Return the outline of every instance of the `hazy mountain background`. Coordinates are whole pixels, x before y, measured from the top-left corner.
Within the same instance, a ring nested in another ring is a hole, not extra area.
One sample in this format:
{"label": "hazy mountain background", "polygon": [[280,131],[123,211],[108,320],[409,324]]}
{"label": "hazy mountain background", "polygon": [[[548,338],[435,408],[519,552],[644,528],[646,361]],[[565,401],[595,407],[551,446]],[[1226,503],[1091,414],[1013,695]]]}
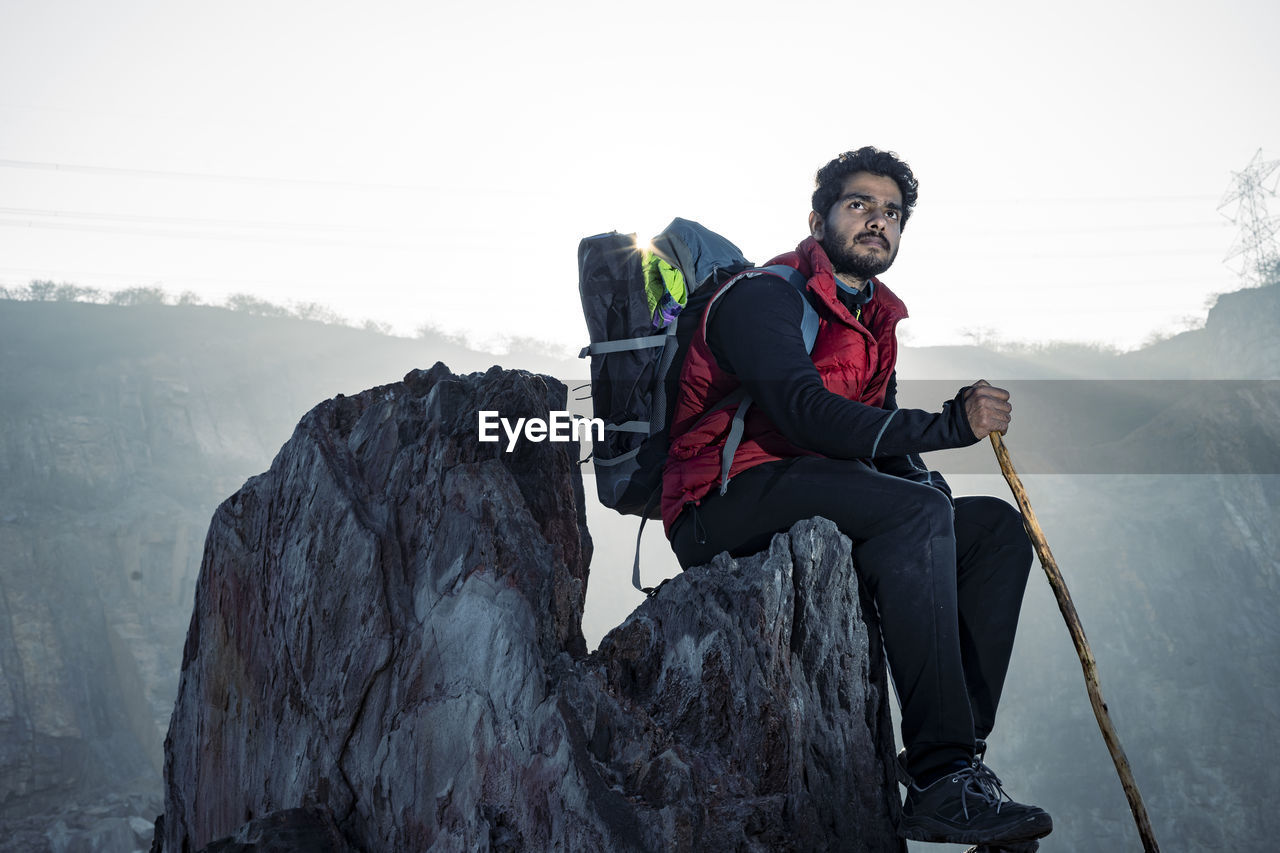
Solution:
{"label": "hazy mountain background", "polygon": [[[580,362],[530,351],[486,356],[436,334],[410,340],[324,322],[194,305],[104,305],[79,302],[0,300],[0,840],[0,849],[34,849],[37,834],[53,846],[78,833],[121,839],[95,848],[129,850],[124,827],[158,813],[160,760],[205,531],[214,507],[267,465],[303,413],[322,399],[392,381],[440,359],[458,373],[500,364],[558,376],[573,388],[588,374]],[[1274,728],[1280,704],[1280,551],[1277,547],[1280,495],[1280,343],[1280,285],[1220,296],[1204,327],[1123,355],[1076,345],[1042,349],[981,347],[905,348],[900,365],[904,403],[932,407],[978,376],[1014,387],[1016,410],[1008,442],[1075,597],[1100,665],[1102,684],[1165,850],[1267,850],[1280,825],[1271,804],[1280,792]],[[991,761],[1015,795],[1044,804],[1058,824],[1044,851],[1135,849],[1139,846],[1118,782],[1092,718],[1074,650],[1039,570],[1033,575]],[[584,629],[590,647],[639,602],[629,583],[637,522],[592,506],[587,515],[596,545]],[[932,456],[958,492],[1008,495],[986,444]],[[641,551],[647,583],[677,570],[656,523]]]}

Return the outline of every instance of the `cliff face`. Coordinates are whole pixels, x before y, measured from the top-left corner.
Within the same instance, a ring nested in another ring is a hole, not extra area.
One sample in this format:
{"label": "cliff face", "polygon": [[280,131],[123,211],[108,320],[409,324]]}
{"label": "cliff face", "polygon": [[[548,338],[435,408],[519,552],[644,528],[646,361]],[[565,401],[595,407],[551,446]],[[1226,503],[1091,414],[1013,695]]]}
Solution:
{"label": "cliff face", "polygon": [[[396,384],[324,403],[306,416],[270,468],[217,509],[207,542],[166,751],[164,850],[195,851],[228,836],[269,838],[273,826],[303,828],[354,850],[765,850],[901,850],[893,831],[897,807],[882,653],[868,639],[847,541],[827,522],[807,522],[775,540],[769,552],[736,562],[726,558],[672,580],[587,657],[579,622],[590,554],[576,444],[521,442],[513,453],[476,441],[476,410],[492,408],[506,417],[542,416],[564,406],[564,387],[541,376],[499,371],[459,378],[438,365]],[[244,849],[225,839],[212,849]]]}
{"label": "cliff face", "polygon": [[1132,375],[1145,377],[1271,379],[1280,378],[1280,342],[1275,335],[1275,324],[1280,315],[1280,281],[1267,285],[1219,295],[1208,312],[1204,327],[1183,333],[1126,356]]}

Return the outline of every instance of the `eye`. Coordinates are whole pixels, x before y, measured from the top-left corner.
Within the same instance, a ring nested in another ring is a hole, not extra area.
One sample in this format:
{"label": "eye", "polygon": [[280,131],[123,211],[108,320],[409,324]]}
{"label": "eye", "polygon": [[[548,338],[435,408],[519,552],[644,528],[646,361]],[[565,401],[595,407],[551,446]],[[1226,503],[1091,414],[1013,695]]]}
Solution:
{"label": "eye", "polygon": [[898,220],[900,217],[900,211],[890,209],[885,211],[885,215],[887,219],[894,220]]}

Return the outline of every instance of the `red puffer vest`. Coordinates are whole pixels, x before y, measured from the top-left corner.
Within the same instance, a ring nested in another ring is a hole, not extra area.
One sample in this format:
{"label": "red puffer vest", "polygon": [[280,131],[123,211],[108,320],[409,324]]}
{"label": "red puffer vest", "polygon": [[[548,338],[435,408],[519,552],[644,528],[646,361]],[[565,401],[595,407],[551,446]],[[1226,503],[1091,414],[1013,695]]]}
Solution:
{"label": "red puffer vest", "polygon": [[[793,251],[768,262],[796,267],[808,277],[807,290],[814,295],[820,325],[811,356],[827,390],[876,407],[882,405],[897,353],[895,326],[908,315],[904,304],[877,279],[873,298],[863,308],[859,322],[836,297],[836,284],[831,264],[819,243],[809,237]],[[679,395],[672,420],[670,447],[664,473],[661,511],[668,537],[673,522],[688,503],[699,503],[720,481],[721,453],[737,406],[716,407],[739,387],[738,378],[720,369],[706,341],[706,321],[694,337],[682,369]],[[730,477],[764,462],[802,455],[821,455],[797,447],[787,440],[757,406],[748,409],[743,437],[733,459]]]}

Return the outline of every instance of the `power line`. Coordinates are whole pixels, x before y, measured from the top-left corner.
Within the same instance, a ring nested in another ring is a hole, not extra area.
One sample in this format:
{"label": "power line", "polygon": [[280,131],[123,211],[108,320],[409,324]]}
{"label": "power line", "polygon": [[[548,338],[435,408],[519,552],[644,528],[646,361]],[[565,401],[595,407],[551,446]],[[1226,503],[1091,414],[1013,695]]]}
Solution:
{"label": "power line", "polygon": [[[1222,230],[1228,222],[1206,221],[1154,224],[1116,225],[1108,225],[1091,228],[1062,228],[1049,226],[1036,228],[1003,228],[999,231],[1002,237],[1044,234],[1058,236],[1171,231],[1196,229],[1201,230],[1209,229]],[[933,235],[932,239],[968,239],[977,234],[990,234],[989,229],[977,229],[970,231],[949,227],[946,232]]]}
{"label": "power line", "polygon": [[1083,196],[1061,197],[1018,197],[996,198],[950,198],[930,199],[926,205],[920,208],[921,213],[935,207],[987,205],[1014,206],[1028,204],[1072,205],[1081,204],[1091,205],[1120,203],[1137,204],[1163,204],[1179,202],[1201,202],[1212,201],[1217,197],[1210,195],[1163,195],[1161,196],[1135,196],[1113,197]]}
{"label": "power line", "polygon": [[[325,179],[310,179],[129,168],[6,159],[0,159],[0,168],[7,168],[111,176],[128,176],[150,178],[257,184],[297,187],[309,186],[367,190],[389,190],[440,193],[470,193],[481,191],[481,187],[455,185],[344,181]],[[1042,205],[1109,204],[1159,204],[1212,201],[1217,197],[1206,195],[1169,195],[1110,197],[1089,196],[1067,197],[1019,197],[999,198],[931,199],[927,207],[986,205]],[[539,190],[523,190],[505,183],[500,190],[503,195],[539,195]]]}
{"label": "power line", "polygon": [[425,243],[355,241],[303,236],[266,236],[249,234],[218,233],[209,231],[169,230],[105,224],[45,222],[28,219],[0,219],[0,227],[34,228],[39,229],[89,232],[198,240],[214,240],[240,242],[352,248],[372,248],[414,251],[428,251],[432,248]]}
{"label": "power line", "polygon": [[[999,249],[999,257],[1002,261],[1008,259],[1091,261],[1104,258],[1162,258],[1178,256],[1215,256],[1218,250],[1211,247],[1199,248],[1150,248],[1134,247],[1131,243],[1127,249],[1078,251],[1058,244],[1047,250],[1024,245],[1012,249]],[[966,247],[949,251],[945,253],[947,259],[966,258],[992,259],[992,253],[990,249]]]}
{"label": "power line", "polygon": [[[207,240],[311,246],[330,248],[357,248],[386,249],[425,253],[438,251],[438,246],[425,239],[419,242],[383,242],[344,240],[313,236],[278,236],[138,227],[106,224],[50,222],[31,219],[0,218],[0,227],[72,231],[129,235],[202,241]],[[1150,249],[1132,248],[1127,250],[1088,253],[1089,258],[1151,257],[1154,253],[1164,257],[1216,254],[1216,249]],[[1080,259],[1081,253],[1065,249],[1048,251],[1026,246],[1001,251],[1002,258],[1031,258],[1042,259],[1065,258]],[[484,241],[450,240],[452,247],[490,248]],[[962,250],[948,253],[954,257],[990,257],[987,251]]]}
{"label": "power line", "polygon": [[301,285],[314,286],[347,287],[353,284],[354,278],[340,279],[324,279],[302,274],[292,279],[244,278],[178,273],[100,271],[65,269],[58,267],[0,267],[0,276],[11,277],[70,280],[77,279],[88,281],[109,280],[163,284],[167,281],[183,284],[195,283],[218,286],[222,289],[245,286],[292,287]]}
{"label": "power line", "polygon": [[[0,216],[29,217],[44,220],[67,220],[53,223],[31,221],[27,219],[0,221],[0,225],[24,227],[56,227],[67,230],[80,229],[84,223],[71,221],[126,223],[153,227],[118,232],[199,238],[201,233],[177,231],[168,226],[230,229],[235,231],[260,230],[279,232],[323,232],[378,236],[419,237],[422,231],[405,228],[374,228],[348,224],[299,223],[145,215],[99,212],[68,211],[52,209],[0,207]],[[1050,235],[1054,237],[1120,233],[1165,232],[1183,230],[1222,229],[1229,224],[1220,220],[1213,222],[1190,222],[1083,228],[1027,228],[1002,230],[1003,236],[1019,236]],[[934,235],[933,240],[943,242],[964,241],[981,232],[954,229],[945,234]],[[392,247],[407,247],[402,242]],[[291,242],[301,238],[295,237],[284,242]]]}
{"label": "power line", "polygon": [[362,232],[369,233],[379,230],[348,225],[331,225],[316,223],[297,223],[179,217],[169,216],[153,216],[115,213],[69,211],[49,209],[0,207],[0,215],[44,217],[51,218],[96,220],[137,223],[155,225],[206,226],[241,229],[257,229],[272,230]]}
{"label": "power line", "polygon": [[322,187],[367,190],[386,190],[428,192],[472,192],[470,188],[439,185],[401,184],[237,175],[195,172],[155,170],[16,160],[0,159],[0,168],[10,168],[121,177],[125,176],[158,179],[170,179],[270,185],[292,187]]}
{"label": "power line", "polygon": [[[0,276],[16,281],[16,277],[70,280],[109,280],[153,282],[162,284],[169,281],[179,284],[193,283],[219,285],[225,288],[255,285],[273,287],[288,287],[301,285],[349,287],[355,279],[316,278],[310,275],[300,275],[295,278],[248,278],[191,274],[179,272],[141,272],[71,269],[55,266],[42,267],[0,267]],[[1204,276],[1196,274],[1126,279],[1089,279],[1089,287],[1097,289],[1116,287],[1129,288],[1155,287],[1164,288],[1172,282],[1204,282]],[[1078,282],[1073,280],[1038,280],[1040,284],[1050,287],[1076,286]]]}

